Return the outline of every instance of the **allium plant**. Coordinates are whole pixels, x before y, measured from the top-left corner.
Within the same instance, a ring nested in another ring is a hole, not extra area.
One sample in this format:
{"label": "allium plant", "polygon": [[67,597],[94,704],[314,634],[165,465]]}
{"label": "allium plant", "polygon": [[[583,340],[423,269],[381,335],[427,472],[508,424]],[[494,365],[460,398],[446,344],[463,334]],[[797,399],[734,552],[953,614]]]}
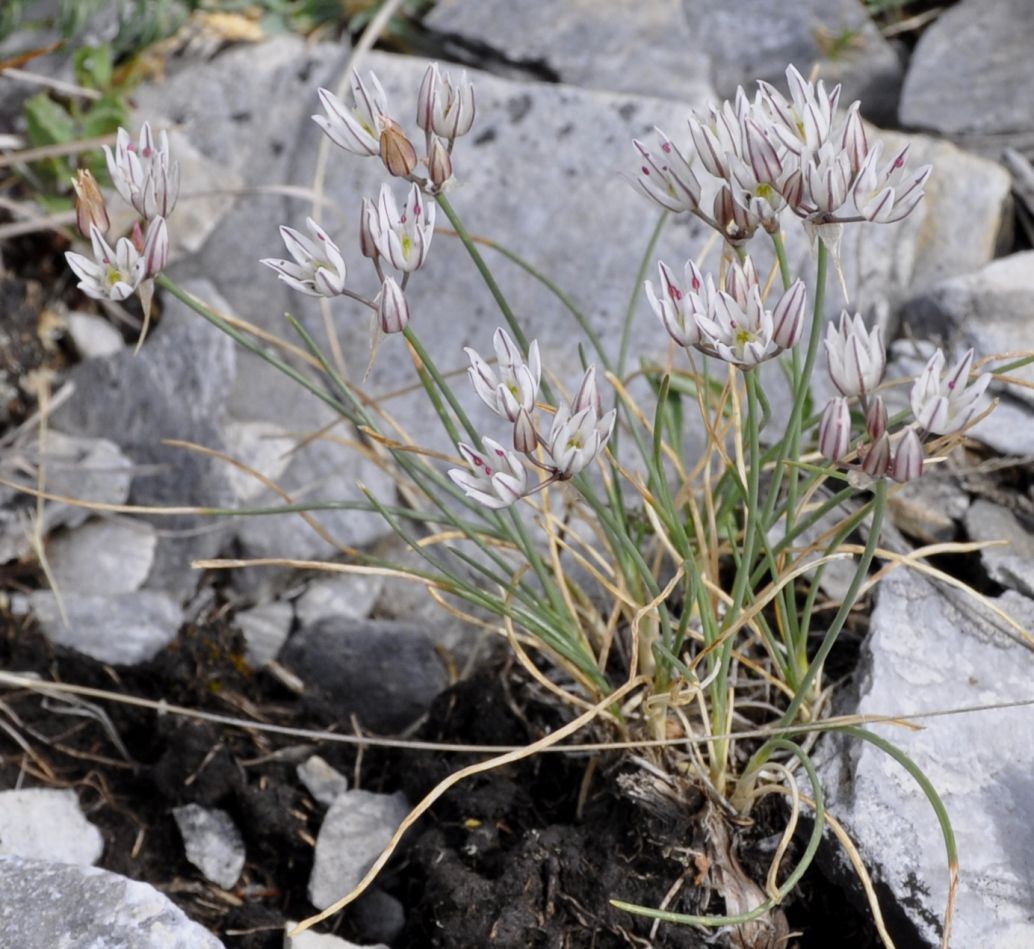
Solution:
{"label": "allium plant", "polygon": [[[890,416],[881,390],[886,361],[882,330],[855,313],[824,322],[826,274],[846,227],[891,225],[916,209],[931,169],[908,167],[907,148],[885,161],[881,144],[870,142],[856,104],[839,113],[839,89],[808,82],[791,66],[786,94],[765,83],[690,118],[682,145],[660,131],[655,150],[637,141],[639,191],[668,214],[694,214],[719,234],[724,251],[717,272],[705,273],[691,257],[674,268],[662,261],[644,289],[658,340],[671,342],[681,364],[653,374],[658,399],[652,409],[635,404],[623,382],[622,359],[602,346],[583,316],[563,297],[597,354],[578,379],[557,379],[521,326],[445,193],[453,176],[455,144],[475,122],[475,93],[465,74],[455,80],[434,64],[418,91],[415,124],[424,134],[419,152],[375,76],[353,77],[351,104],[322,89],[316,123],[344,152],[381,162],[387,174],[410,185],[401,196],[387,183],[357,204],[358,247],[371,266],[365,276],[348,271],[334,238],[310,218],[306,235],[285,224],[280,233],[292,259],[261,261],[299,293],[359,304],[384,334],[404,336],[417,375],[457,452],[451,467],[390,432],[353,383],[341,377],[298,321],[291,321],[326,378],[301,372],[160,276],[159,284],[311,391],[370,437],[405,486],[406,505],[368,500],[420,557],[423,567],[409,571],[430,587],[496,616],[511,641],[535,644],[555,669],[548,677],[519,650],[528,672],[625,740],[651,739],[654,763],[730,810],[746,818],[759,798],[803,770],[812,784],[816,822],[802,862],[779,886],[776,866],[762,891],[717,843],[708,856],[717,869],[711,882],[730,908],[727,916],[688,915],[618,904],[631,911],[704,926],[763,925],[810,864],[825,826],[822,795],[803,736],[820,728],[827,695],[824,666],[874,563],[888,493],[946,453],[985,408],[988,374],[974,378],[972,352],[948,368],[939,350],[913,385],[908,409]],[[146,218],[147,234],[106,243],[95,198],[86,186],[82,215],[94,256],[68,255],[86,294],[122,299],[162,270],[168,245],[164,218],[174,203],[179,180],[165,140],[144,127],[138,146],[122,131],[110,162],[117,189]],[[466,347],[470,390],[455,391],[424,347],[405,291],[430,266],[436,210],[443,212],[489,286],[506,324]],[[830,621],[816,621],[814,609],[822,569],[861,528],[865,539],[848,592]],[[782,232],[801,225],[815,244],[816,278],[812,299],[787,265]],[[758,367],[781,360],[791,385],[785,425],[774,426]],[[687,396],[703,415],[709,442],[701,457],[684,457],[680,425]],[[813,415],[810,388],[824,337],[826,369],[837,394]],[[759,239],[772,242],[782,287],[769,290],[751,251]],[[498,419],[491,432],[474,425],[465,407],[479,399]],[[909,759],[864,729],[836,727],[885,748],[916,775]],[[837,511],[842,520],[814,544],[801,539]],[[917,774],[941,818],[944,812],[925,779]],[[740,710],[741,695],[752,695],[750,717]],[[763,729],[756,727],[759,709],[771,715]],[[950,827],[944,819],[945,837],[954,867]],[[358,895],[368,879],[326,914]]]}

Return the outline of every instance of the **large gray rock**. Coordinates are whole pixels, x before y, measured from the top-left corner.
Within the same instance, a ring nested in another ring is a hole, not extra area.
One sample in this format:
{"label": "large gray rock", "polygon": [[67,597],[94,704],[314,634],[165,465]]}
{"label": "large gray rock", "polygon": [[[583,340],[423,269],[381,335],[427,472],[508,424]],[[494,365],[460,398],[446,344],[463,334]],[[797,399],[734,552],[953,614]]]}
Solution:
{"label": "large gray rock", "polygon": [[91,865],[99,859],[103,851],[103,838],[98,828],[87,820],[80,807],[75,791],[62,789],[35,788],[0,792],[0,857],[16,857],[60,863]]}
{"label": "large gray rock", "polygon": [[0,929],[4,945],[16,949],[203,949],[223,949],[223,944],[198,924],[193,922],[165,896],[150,885],[96,868],[0,857]]}
{"label": "large gray rock", "polygon": [[[943,799],[954,828],[962,870],[951,947],[961,949],[992,944],[998,949],[1024,949],[1034,944],[1034,922],[1030,914],[1034,853],[1028,816],[1034,806],[1034,736],[1027,707],[988,710],[924,720],[919,732],[889,725],[869,726],[908,754],[925,773]],[[997,628],[1001,623],[957,591],[936,588],[919,575],[898,569],[881,582],[859,673],[857,712],[861,715],[905,715],[1011,702],[1028,697],[1034,660],[1028,647]],[[948,872],[941,830],[928,801],[914,780],[888,756],[867,742],[838,743],[837,752],[823,766],[831,811],[845,824],[868,866],[886,885],[916,931],[915,946],[940,946],[939,928],[948,893]],[[1029,630],[1034,629],[1034,602],[1010,591],[994,602]]]}
{"label": "large gray rock", "polygon": [[392,732],[408,726],[426,712],[433,700],[448,684],[446,672],[431,640],[420,626],[412,623],[357,619],[339,616],[327,617],[299,631],[290,639],[281,656],[281,662],[304,682],[310,700],[329,707],[344,721],[355,715],[364,727],[377,732]]}
{"label": "large gray rock", "polygon": [[983,565],[992,579],[1004,586],[1029,596],[1034,596],[1034,539],[1028,526],[1020,521],[1013,512],[997,504],[981,498],[974,501],[966,515],[965,522],[970,539],[977,542],[1006,540],[1006,545],[989,547],[981,550],[980,554]]}
{"label": "large gray rock", "polygon": [[714,60],[714,83],[721,96],[731,97],[737,85],[747,85],[760,78],[781,85],[785,67],[792,63],[806,76],[815,62],[820,66],[820,76],[829,83],[842,82],[844,105],[860,98],[864,115],[873,120],[885,123],[894,118],[903,70],[895,50],[884,40],[862,4],[854,0],[736,0],[716,3],[711,0],[682,0],[695,46],[709,53]]}
{"label": "large gray rock", "polygon": [[[903,317],[915,333],[930,336],[939,336],[958,349],[974,348],[979,356],[1028,352],[1034,352],[1034,325],[1029,317],[1034,308],[1034,251],[1027,251],[993,261],[975,272],[954,276],[933,285],[909,300]],[[1007,391],[1015,398],[1034,405],[1034,389],[1011,385]],[[1034,385],[1034,367],[1028,366],[1009,374]]]}
{"label": "large gray rock", "polygon": [[101,662],[123,665],[132,665],[149,660],[175,638],[183,621],[183,612],[177,601],[160,591],[143,590],[117,595],[96,595],[72,593],[61,593],[60,598],[51,591],[39,590],[28,594],[29,607],[49,639],[58,644],[81,652]]}
{"label": "large gray rock", "polygon": [[[122,505],[128,499],[133,476],[133,463],[112,440],[71,435],[48,428],[42,438],[29,437],[9,450],[0,465],[4,477],[32,488],[37,488],[37,477],[25,478],[22,465],[34,472],[42,465],[44,472],[44,488],[51,494],[88,502]],[[0,563],[29,555],[33,548],[30,516],[35,514],[38,502],[35,498],[3,489],[0,498]],[[40,533],[44,536],[59,527],[77,527],[91,516],[89,509],[56,501],[44,503]]]}
{"label": "large gray rock", "polygon": [[317,838],[313,867],[308,889],[310,901],[319,909],[326,908],[355,887],[382,851],[410,809],[402,793],[388,795],[353,789],[338,796],[325,817]]}
{"label": "large gray rock", "polygon": [[[133,504],[164,506],[218,506],[232,501],[224,462],[182,448],[160,444],[162,439],[180,439],[219,449],[222,445],[219,427],[235,371],[234,342],[175,300],[167,300],[163,321],[137,356],[126,350],[110,357],[85,361],[71,371],[77,394],[55,413],[55,423],[72,430],[110,439],[147,471],[135,477],[130,499]],[[191,514],[154,519],[161,532],[147,586],[187,599],[196,587],[200,575],[189,566],[192,559],[213,556],[224,542],[227,526]],[[214,296],[209,284],[192,284],[189,289],[204,298]]]}
{"label": "large gray rock", "polygon": [[484,48],[492,54],[485,64],[490,71],[518,74],[521,67],[533,75],[548,72],[565,84],[696,102],[710,95],[708,75],[710,64],[706,45],[698,42],[677,0],[654,0],[646,4],[636,0],[556,0],[439,0],[424,21],[428,27]]}
{"label": "large gray rock", "polygon": [[903,125],[935,131],[997,157],[1007,145],[1027,150],[1034,142],[1034,119],[1029,106],[1034,93],[1034,59],[1029,55],[1034,38],[1034,7],[1026,0],[963,0],[945,10],[920,38],[912,57],[901,98],[900,118]]}

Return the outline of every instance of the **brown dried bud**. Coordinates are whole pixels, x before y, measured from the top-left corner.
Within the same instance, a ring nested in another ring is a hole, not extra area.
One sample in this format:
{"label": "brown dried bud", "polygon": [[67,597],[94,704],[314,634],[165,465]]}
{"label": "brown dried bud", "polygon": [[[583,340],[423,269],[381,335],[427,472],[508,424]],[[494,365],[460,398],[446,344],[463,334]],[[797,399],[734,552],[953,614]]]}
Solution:
{"label": "brown dried bud", "polygon": [[78,230],[85,237],[90,239],[91,225],[95,227],[104,235],[111,226],[104,198],[92,173],[86,169],[80,169],[72,182],[76,197],[75,204]]}
{"label": "brown dried bud", "polygon": [[380,135],[380,156],[390,174],[396,177],[408,178],[416,167],[418,162],[416,149],[405,135],[398,123],[386,117],[381,117],[382,129]]}

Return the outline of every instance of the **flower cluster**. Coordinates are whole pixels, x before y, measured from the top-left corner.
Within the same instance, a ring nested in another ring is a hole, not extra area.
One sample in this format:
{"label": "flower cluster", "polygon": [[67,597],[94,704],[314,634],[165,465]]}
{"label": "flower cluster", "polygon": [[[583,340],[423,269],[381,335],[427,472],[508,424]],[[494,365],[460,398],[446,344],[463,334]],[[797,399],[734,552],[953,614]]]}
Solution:
{"label": "flower cluster", "polygon": [[173,210],[179,196],[179,164],[171,159],[167,133],[163,130],[155,140],[149,123],[144,122],[136,144],[125,129],[118,129],[114,151],[108,146],[104,147],[110,176],[118,194],[140,214],[142,221],[136,222],[129,237],[119,237],[113,248],[105,239],[110,220],[103,196],[90,172],[83,169],[73,181],[76,198],[77,224],[82,235],[90,239],[93,257],[71,252],[66,253],[68,264],[79,279],[78,289],[92,298],[122,301],[138,291],[147,312],[153,292],[153,278],[163,270],[168,259],[169,241],[166,220]]}
{"label": "flower cluster", "polygon": [[730,263],[723,288],[719,290],[711,274],[705,279],[692,259],[685,264],[683,286],[678,285],[669,266],[659,263],[659,294],[650,281],[645,282],[646,294],[652,308],[671,338],[680,346],[695,348],[705,354],[744,368],[750,368],[791,348],[799,341],[804,328],[805,290],[802,280],[794,281],[770,311],[764,304],[756,269],[750,257]]}
{"label": "flower cluster", "polygon": [[[616,417],[615,409],[603,413],[594,367],[587,368],[573,401],[555,408],[547,434],[541,434],[536,418],[537,399],[541,376],[541,360],[537,341],[531,342],[526,360],[507,332],[500,327],[494,335],[493,343],[496,355],[496,370],[472,348],[465,349],[471,363],[468,373],[476,394],[497,415],[512,424],[512,451],[489,438],[482,439],[485,449],[479,451],[462,442],[458,447],[470,469],[450,469],[449,476],[470,497],[489,508],[502,508],[557,481],[568,480],[586,468],[604,449],[612,433]],[[532,465],[546,473],[546,478],[528,489],[528,469],[522,461],[521,455]]]}
{"label": "flower cluster", "polygon": [[[829,376],[840,395],[827,402],[819,427],[818,445],[820,453],[831,461],[860,470],[871,478],[891,477],[894,481],[905,482],[919,477],[923,469],[923,440],[930,435],[949,435],[963,430],[985,407],[984,394],[992,376],[986,373],[969,382],[974,355],[970,349],[946,373],[944,352],[936,350],[911,388],[910,402],[913,419],[894,440],[887,430],[888,418],[883,399],[876,392],[883,378],[886,365],[886,355],[880,327],[868,330],[859,313],[852,316],[844,311],[838,325],[829,325],[825,342]],[[843,460],[852,452],[853,442],[850,402],[857,398],[864,420],[864,439],[857,451],[858,463],[847,465]]]}
{"label": "flower cluster", "polygon": [[[669,211],[692,213],[717,230],[733,246],[743,245],[760,227],[771,233],[778,231],[781,212],[787,209],[804,223],[812,237],[819,237],[836,253],[844,223],[854,221],[893,222],[908,216],[920,200],[931,168],[907,169],[907,146],[885,161],[882,143],[869,144],[856,102],[841,116],[837,115],[840,85],[827,92],[823,83],[811,84],[792,65],[787,71],[789,98],[764,81],[752,99],[740,88],[733,101],[726,101],[688,119],[692,148],[683,151],[658,129],[659,148],[653,151],[637,140],[634,144],[642,160],[637,183],[643,193]],[[697,161],[720,185],[709,209],[701,205],[703,188],[693,168]]]}
{"label": "flower cluster", "polygon": [[[452,178],[452,150],[456,139],[470,131],[475,113],[473,90],[464,73],[456,84],[433,63],[425,74],[418,96],[417,123],[425,132],[427,177],[414,174],[419,162],[415,147],[389,112],[387,93],[372,71],[366,81],[354,72],[351,81],[353,104],[350,108],[326,88],[317,93],[326,114],[311,116],[333,142],[346,151],[362,156],[379,156],[390,174],[412,182],[401,209],[389,185],[383,184],[376,201],[364,197],[359,216],[359,245],[362,255],[371,261],[381,286],[372,300],[349,289],[343,253],[322,227],[311,218],[307,219],[308,237],[285,225],[279,229],[292,260],[270,258],[262,259],[288,285],[304,294],[328,298],[346,295],[364,304],[374,312],[383,333],[404,332],[410,318],[410,308],[404,292],[409,279],[426,261],[434,231],[436,204],[424,196],[440,193]],[[385,274],[385,265],[399,272],[400,278]]]}

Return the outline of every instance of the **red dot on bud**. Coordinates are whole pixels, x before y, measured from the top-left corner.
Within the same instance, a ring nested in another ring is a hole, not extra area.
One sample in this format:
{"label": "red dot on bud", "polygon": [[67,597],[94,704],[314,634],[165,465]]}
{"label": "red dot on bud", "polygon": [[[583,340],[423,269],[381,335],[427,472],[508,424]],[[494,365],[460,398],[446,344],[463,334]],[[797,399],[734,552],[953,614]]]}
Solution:
{"label": "red dot on bud", "polygon": [[662,150],[666,153],[670,153],[672,149],[672,146],[670,142],[666,142],[662,144]]}

